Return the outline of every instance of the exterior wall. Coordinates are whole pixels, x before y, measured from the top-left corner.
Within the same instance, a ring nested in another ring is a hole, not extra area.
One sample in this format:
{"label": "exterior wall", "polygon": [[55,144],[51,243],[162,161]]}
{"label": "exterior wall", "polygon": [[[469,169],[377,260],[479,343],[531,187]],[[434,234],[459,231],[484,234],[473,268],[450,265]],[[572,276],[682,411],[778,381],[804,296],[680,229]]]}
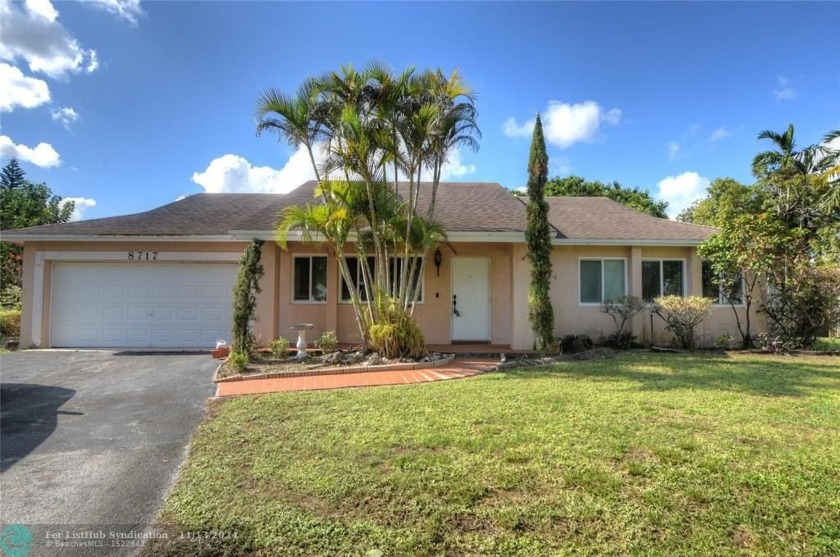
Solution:
{"label": "exterior wall", "polygon": [[[23,274],[23,312],[21,318],[21,331],[20,346],[29,347],[36,343],[32,335],[34,319],[40,319],[41,333],[40,347],[50,347],[50,309],[52,273],[55,262],[49,258],[40,260],[46,252],[86,252],[90,256],[76,261],[104,261],[107,256],[107,262],[116,263],[123,259],[113,259],[114,255],[131,251],[156,251],[160,253],[178,252],[182,253],[241,254],[246,246],[246,242],[26,242],[24,251]],[[271,301],[276,299],[278,274],[277,246],[267,241],[263,249],[262,260],[266,273],[261,282],[263,290],[259,297],[258,320],[255,324],[255,335],[264,343],[269,339],[276,337],[277,325],[276,305]],[[36,299],[36,276],[41,276],[40,293],[40,303]],[[130,264],[155,265],[156,260],[141,263],[125,263]],[[158,263],[173,263],[172,259]],[[197,261],[197,259],[187,259],[181,261]],[[41,271],[35,271],[40,265]],[[96,256],[98,251],[103,256]]]}
{"label": "exterior wall", "polygon": [[[258,319],[255,323],[255,333],[261,346],[280,335],[296,342],[296,334],[289,325],[304,322],[315,325],[307,339],[313,340],[326,330],[335,330],[340,342],[358,342],[359,334],[351,304],[339,303],[339,276],[336,259],[320,246],[294,243],[284,250],[268,240],[263,247],[262,261],[266,272],[261,282],[262,292],[258,296]],[[451,340],[451,270],[453,257],[489,257],[491,266],[491,343],[529,350],[534,343],[528,318],[529,263],[525,244],[499,243],[444,243],[439,246],[443,257],[439,277],[432,260],[427,263],[424,279],[424,301],[416,306],[415,314],[429,344],[448,344]],[[598,306],[579,304],[578,263],[580,257],[625,257],[628,293],[641,296],[641,263],[643,259],[685,259],[686,294],[702,295],[701,264],[694,248],[680,247],[600,246],[556,246],[553,253],[554,274],[550,291],[555,310],[555,335],[587,334],[599,343],[615,329],[612,319],[599,311]],[[40,319],[42,347],[49,347],[51,282],[54,261],[40,261],[37,254],[45,252],[91,252],[89,261],[97,261],[96,252],[156,251],[161,252],[242,254],[246,242],[26,242],[23,264],[23,308],[20,345],[25,348],[32,345],[33,319]],[[292,256],[323,253],[328,256],[327,300],[322,303],[292,302]],[[731,306],[715,306],[700,332],[700,343],[710,344],[724,332],[739,337]],[[633,331],[643,343],[651,340],[650,312],[644,311],[633,320]],[[668,343],[673,336],[664,330],[662,319],[653,316],[653,340],[658,343]],[[754,334],[766,329],[765,320],[756,313],[755,303],[752,317]],[[41,291],[40,312],[35,306],[35,290]],[[42,282],[37,289],[34,281],[37,275]],[[743,321],[745,309],[739,308],[739,314]]]}
{"label": "exterior wall", "polygon": [[[334,330],[341,342],[353,343],[361,341],[352,305],[339,301],[339,272],[336,258],[325,249],[312,245],[290,243],[287,250],[281,250],[279,255],[280,267],[277,305],[279,309],[279,334],[294,342],[297,334],[288,328],[294,323],[312,323],[315,327],[307,335],[307,340],[315,339],[325,330]],[[467,257],[489,257],[491,265],[491,342],[495,344],[511,344],[512,335],[511,317],[512,311],[510,288],[512,244],[494,243],[457,243],[440,245],[442,260],[439,277],[432,259],[427,262],[424,277],[424,301],[415,306],[415,314],[428,344],[448,344],[451,340],[451,258],[456,256]],[[328,256],[327,297],[326,302],[292,302],[292,258],[296,255],[310,255],[321,254]],[[356,254],[352,245],[347,254]]]}
{"label": "exterior wall", "polygon": [[[694,247],[598,246],[556,246],[552,254],[553,276],[550,293],[555,310],[555,335],[560,337],[566,334],[587,334],[597,343],[602,342],[616,329],[611,317],[600,312],[598,304],[580,304],[579,299],[579,259],[592,257],[625,258],[626,286],[629,294],[641,297],[642,291],[641,273],[642,261],[648,259],[684,259],[685,295],[702,296],[702,264]],[[530,277],[525,245],[519,245],[514,248],[513,292],[514,306],[513,325],[514,329],[512,349],[532,349],[533,337],[527,317],[527,300]],[[728,305],[715,305],[709,317],[698,331],[700,345],[711,345],[721,334],[730,333],[736,340],[740,338],[732,308]],[[651,341],[651,329],[655,343],[669,344],[674,336],[665,330],[663,320],[654,314],[651,328],[651,312],[646,310],[633,318],[632,329],[639,341],[646,343]],[[765,322],[753,303],[751,314],[754,334],[765,329]],[[745,309],[741,307],[737,310],[742,321],[745,317]]]}

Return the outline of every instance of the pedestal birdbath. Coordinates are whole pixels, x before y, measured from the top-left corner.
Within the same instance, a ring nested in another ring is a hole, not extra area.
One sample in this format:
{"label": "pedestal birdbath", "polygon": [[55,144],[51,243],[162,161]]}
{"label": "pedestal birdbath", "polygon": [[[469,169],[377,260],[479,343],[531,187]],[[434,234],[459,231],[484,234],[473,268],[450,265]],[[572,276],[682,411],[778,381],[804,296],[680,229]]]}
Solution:
{"label": "pedestal birdbath", "polygon": [[300,323],[298,324],[291,324],[290,329],[298,333],[298,338],[296,346],[298,351],[296,357],[299,361],[307,358],[307,354],[306,350],[307,346],[306,339],[306,331],[313,328],[315,324],[305,323]]}

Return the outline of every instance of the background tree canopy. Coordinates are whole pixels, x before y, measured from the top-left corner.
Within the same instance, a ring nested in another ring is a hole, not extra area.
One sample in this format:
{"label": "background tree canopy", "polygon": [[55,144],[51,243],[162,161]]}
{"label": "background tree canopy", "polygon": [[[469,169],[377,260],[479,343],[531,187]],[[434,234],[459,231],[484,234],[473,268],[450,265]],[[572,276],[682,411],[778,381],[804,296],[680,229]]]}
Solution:
{"label": "background tree canopy", "polygon": [[617,180],[607,184],[597,181],[588,181],[579,176],[573,175],[566,177],[556,177],[549,180],[545,189],[545,195],[549,197],[606,197],[640,211],[659,218],[667,218],[666,210],[668,203],[664,201],[655,201],[649,193],[636,187],[631,188],[622,186]]}
{"label": "background tree canopy", "polygon": [[[699,247],[700,255],[709,261],[723,286],[733,276],[745,272],[746,296],[756,284],[760,310],[768,316],[769,333],[789,346],[810,346],[815,339],[840,323],[840,186],[839,151],[829,146],[839,135],[837,131],[826,134],[820,144],[797,149],[792,123],[782,134],[764,130],[758,136],[758,140],[771,142],[771,150],[760,152],[754,157],[752,167],[757,183],[748,186],[731,179],[716,179],[709,188],[707,195],[680,214],[678,220],[716,226],[721,230]],[[744,348],[754,345],[748,323],[741,331]]]}
{"label": "background tree canopy", "polygon": [[[53,195],[47,184],[33,184],[27,180],[16,159],[12,158],[0,171],[0,230],[8,230],[69,221],[74,209],[74,202],[62,203],[62,197]],[[5,242],[0,242],[0,293],[6,293],[9,289],[20,288],[22,279],[22,247]],[[4,297],[4,301],[15,296]]]}

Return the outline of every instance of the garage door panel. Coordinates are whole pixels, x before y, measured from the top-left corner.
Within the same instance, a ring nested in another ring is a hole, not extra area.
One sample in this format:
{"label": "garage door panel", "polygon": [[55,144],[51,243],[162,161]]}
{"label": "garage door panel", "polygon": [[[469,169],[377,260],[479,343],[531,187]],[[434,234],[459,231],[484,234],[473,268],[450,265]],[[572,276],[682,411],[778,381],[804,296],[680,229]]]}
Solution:
{"label": "garage door panel", "polygon": [[133,299],[150,300],[151,288],[144,286],[133,286],[129,288],[129,297]]}
{"label": "garage door panel", "polygon": [[169,347],[174,348],[213,347],[217,339],[229,337],[232,311],[232,290],[238,268],[232,264],[174,264],[56,263],[53,271],[51,315],[51,340],[54,347]]}
{"label": "garage door panel", "polygon": [[116,329],[102,328],[101,340],[106,343],[111,344],[115,344],[120,345],[126,341],[126,331],[120,329]]}
{"label": "garage door panel", "polygon": [[159,300],[163,299],[168,300],[174,298],[175,296],[174,288],[169,286],[155,286],[153,289],[153,296],[155,300]]}
{"label": "garage door panel", "polygon": [[120,321],[124,320],[126,315],[125,308],[119,307],[106,307],[102,309],[102,317],[105,322],[110,321]]}
{"label": "garage door panel", "polygon": [[201,321],[206,323],[207,322],[213,322],[224,318],[223,317],[225,312],[220,308],[201,308],[200,312],[201,314]]}

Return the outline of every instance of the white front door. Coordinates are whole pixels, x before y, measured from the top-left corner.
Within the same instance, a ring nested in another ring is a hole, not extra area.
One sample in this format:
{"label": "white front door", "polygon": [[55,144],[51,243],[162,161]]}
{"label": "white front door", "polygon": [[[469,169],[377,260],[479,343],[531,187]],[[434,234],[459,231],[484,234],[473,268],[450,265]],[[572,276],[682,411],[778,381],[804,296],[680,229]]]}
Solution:
{"label": "white front door", "polygon": [[485,342],[490,340],[490,262],[489,258],[473,257],[452,257],[452,298],[451,302],[452,316],[452,341],[478,341]]}
{"label": "white front door", "polygon": [[213,348],[218,338],[229,339],[232,320],[232,288],[239,270],[235,264],[195,263],[134,263],[55,263],[52,280],[51,339],[53,347],[182,348]]}

